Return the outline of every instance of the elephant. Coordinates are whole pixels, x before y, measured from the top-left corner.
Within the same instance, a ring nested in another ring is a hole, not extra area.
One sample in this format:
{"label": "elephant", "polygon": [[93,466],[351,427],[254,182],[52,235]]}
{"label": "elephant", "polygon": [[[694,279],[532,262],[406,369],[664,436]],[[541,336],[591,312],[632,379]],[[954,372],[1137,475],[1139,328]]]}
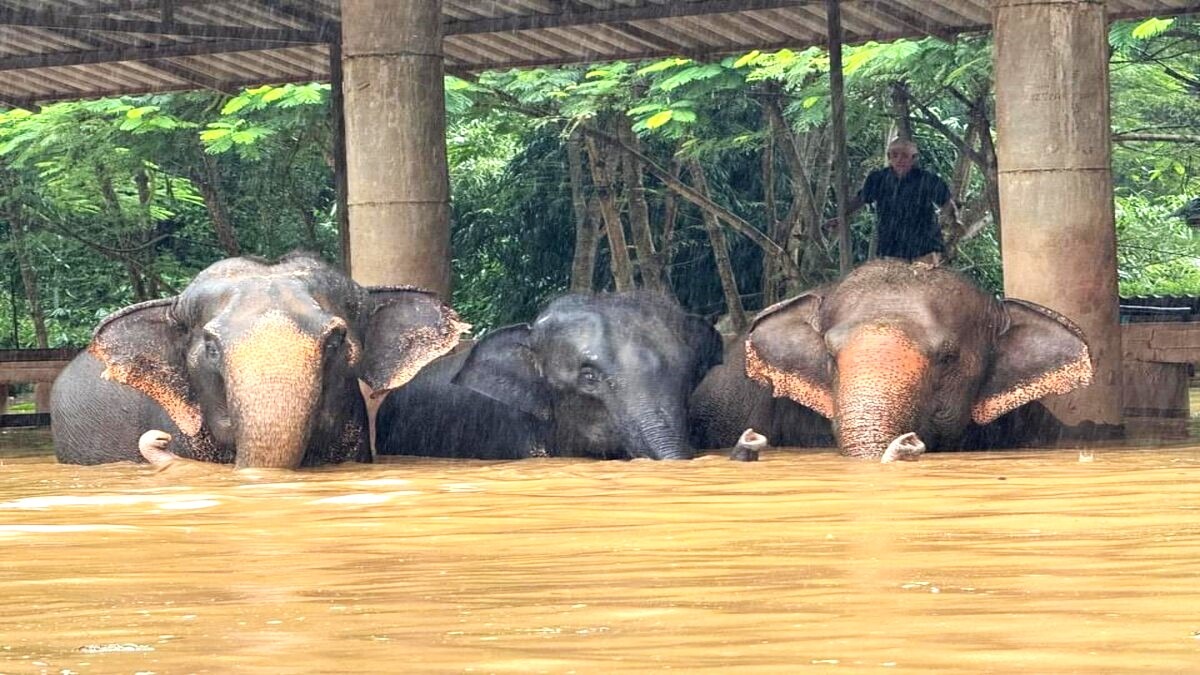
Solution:
{"label": "elephant", "polygon": [[720,336],[706,320],[686,314],[673,298],[647,291],[603,294],[575,294],[557,297],[529,324],[510,326],[489,333],[471,347],[439,359],[417,375],[409,385],[387,395],[378,414],[379,453],[486,459],[518,459],[544,456],[607,459],[691,459],[695,453],[687,442],[686,407],[688,395],[711,367],[720,361],[722,350]]}
{"label": "elephant", "polygon": [[[310,253],[291,253],[274,262],[250,257],[223,259],[202,270],[177,296],[139,303],[113,313],[98,324],[88,348],[69,363],[53,385],[51,405],[52,437],[60,463],[91,464],[176,457],[248,467],[292,468],[349,461],[370,462],[372,457],[361,379],[375,397],[402,385],[432,360],[454,348],[467,326],[431,292],[408,286],[364,288]],[[139,453],[139,438],[148,428],[167,434],[156,455]]]}
{"label": "elephant", "polygon": [[[1040,305],[1016,299],[1000,300],[982,291],[969,278],[949,268],[882,258],[862,265],[838,281],[767,307],[755,317],[747,333],[730,345],[724,364],[713,370],[692,395],[690,422],[698,447],[730,447],[742,430],[751,427],[769,437],[773,445],[837,445],[842,455],[879,460],[892,440],[903,440],[900,458],[911,458],[925,446],[932,450],[983,445],[1014,439],[986,431],[1003,415],[1046,396],[1065,393],[1089,384],[1094,370],[1085,336],[1070,320]],[[1005,422],[1008,432],[1030,433],[1032,425]]]}

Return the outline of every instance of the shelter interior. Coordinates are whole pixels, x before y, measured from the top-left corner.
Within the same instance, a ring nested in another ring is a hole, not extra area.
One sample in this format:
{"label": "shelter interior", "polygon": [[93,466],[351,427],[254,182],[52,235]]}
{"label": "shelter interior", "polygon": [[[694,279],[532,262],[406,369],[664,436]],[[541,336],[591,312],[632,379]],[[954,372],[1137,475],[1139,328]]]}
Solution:
{"label": "shelter interior", "polygon": [[[1123,345],[1117,305],[1109,137],[1106,27],[1112,20],[1200,11],[1196,0],[3,0],[0,9],[0,104],[24,108],[55,100],[202,88],[231,93],[245,85],[322,80],[334,82],[335,114],[345,137],[338,174],[348,217],[342,244],[351,274],[362,283],[412,283],[448,291],[449,206],[440,92],[443,72],[465,75],[487,69],[680,55],[700,59],[742,51],[932,36],[951,41],[962,32],[993,31],[1006,293],[1045,304],[1074,319],[1090,337],[1097,368],[1096,384],[1056,405],[1055,412],[1070,423],[1116,426],[1123,424],[1122,382],[1135,382],[1121,362],[1193,364],[1200,347],[1196,331],[1138,329],[1140,337]],[[381,170],[388,157],[421,157],[393,171]],[[1063,196],[1052,201],[1036,198],[1040,192]],[[1178,410],[1178,395],[1162,407]],[[1144,374],[1156,367],[1132,366]]]}

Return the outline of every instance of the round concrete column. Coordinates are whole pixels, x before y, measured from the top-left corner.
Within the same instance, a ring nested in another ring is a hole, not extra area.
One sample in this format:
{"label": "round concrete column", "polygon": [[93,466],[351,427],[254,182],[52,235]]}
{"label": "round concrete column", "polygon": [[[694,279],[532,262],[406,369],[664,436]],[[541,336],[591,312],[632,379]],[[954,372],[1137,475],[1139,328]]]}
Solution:
{"label": "round concrete column", "polygon": [[1104,435],[1120,432],[1122,398],[1116,257],[1110,153],[1107,25],[1103,0],[996,0],[994,25],[998,158],[1005,287],[1007,296],[1031,300],[1058,311],[1075,321],[1086,333],[1097,371],[1091,387],[1046,401],[1049,408],[1064,423]]}
{"label": "round concrete column", "polygon": [[411,284],[435,290],[448,299],[450,288],[449,186],[445,142],[441,0],[356,0],[342,3],[342,52],[345,131],[347,160],[350,269],[353,279],[367,285]]}

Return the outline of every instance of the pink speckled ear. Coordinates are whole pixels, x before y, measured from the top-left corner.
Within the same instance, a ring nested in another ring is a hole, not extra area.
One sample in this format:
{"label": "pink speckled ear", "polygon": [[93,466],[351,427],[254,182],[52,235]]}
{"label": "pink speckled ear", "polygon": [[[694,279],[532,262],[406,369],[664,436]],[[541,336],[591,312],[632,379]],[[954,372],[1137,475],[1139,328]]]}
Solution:
{"label": "pink speckled ear", "polygon": [[101,377],[133,387],[160,404],[183,433],[189,436],[199,435],[202,422],[201,411],[195,402],[186,370],[184,352],[186,348],[184,329],[169,314],[175,298],[169,298],[140,303],[121,310],[104,319],[96,329],[88,351],[107,366]]}
{"label": "pink speckled ear", "polygon": [[771,388],[774,396],[788,398],[829,418],[834,414],[833,394],[830,376],[830,357],[819,327],[818,314],[822,300],[822,296],[810,292],[776,304],[762,311],[753,322],[745,343],[747,376]]}
{"label": "pink speckled ear", "polygon": [[442,304],[436,293],[412,287],[377,287],[368,289],[371,303],[364,331],[364,354],[359,363],[360,377],[372,390],[371,398],[377,398],[409,381],[426,365],[438,357],[451,351],[458,344],[461,334],[472,326],[460,320],[454,310]]}
{"label": "pink speckled ear", "polygon": [[989,374],[980,389],[972,409],[973,420],[978,424],[987,424],[1017,407],[1052,394],[1063,394],[1091,383],[1093,372],[1088,346],[1081,330],[1068,319],[1040,305],[1009,298],[1002,303],[1008,318],[1008,328],[1001,333],[995,348],[995,355]]}

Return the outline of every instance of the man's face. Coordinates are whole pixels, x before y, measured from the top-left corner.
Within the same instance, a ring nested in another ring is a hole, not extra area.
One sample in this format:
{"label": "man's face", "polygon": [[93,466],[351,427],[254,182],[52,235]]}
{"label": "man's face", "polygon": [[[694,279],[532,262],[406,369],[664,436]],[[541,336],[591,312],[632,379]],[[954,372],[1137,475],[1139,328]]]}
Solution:
{"label": "man's face", "polygon": [[897,145],[888,149],[888,159],[889,165],[898,176],[903,177],[911,170],[915,163],[918,154],[915,148],[905,145]]}

